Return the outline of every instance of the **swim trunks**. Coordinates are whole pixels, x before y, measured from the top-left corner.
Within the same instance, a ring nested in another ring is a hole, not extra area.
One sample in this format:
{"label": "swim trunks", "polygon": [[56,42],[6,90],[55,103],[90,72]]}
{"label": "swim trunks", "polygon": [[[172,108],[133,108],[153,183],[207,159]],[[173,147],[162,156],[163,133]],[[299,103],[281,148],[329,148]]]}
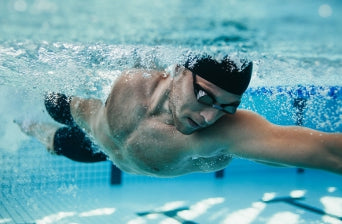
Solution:
{"label": "swim trunks", "polygon": [[56,121],[67,126],[59,128],[56,132],[54,138],[54,150],[57,155],[62,155],[72,160],[80,162],[88,162],[86,163],[94,162],[107,161],[107,156],[99,150],[99,147],[94,144],[89,138],[74,121],[72,117],[70,109],[70,105],[71,97],[67,97],[65,94],[57,93],[50,93],[45,96],[45,101],[44,101],[46,109],[50,116]]}
{"label": "swim trunks", "polygon": [[46,109],[50,116],[56,121],[62,124],[68,125],[70,126],[74,126],[76,125],[72,117],[70,109],[70,105],[71,97],[67,97],[65,94],[57,93],[52,92],[47,94],[44,101]]}
{"label": "swim trunks", "polygon": [[84,162],[89,163],[94,162],[107,161],[107,156],[99,150],[97,146],[93,143],[79,127],[73,127],[69,126],[67,127],[62,127],[57,130],[54,137],[54,150],[57,155],[62,155],[72,160],[80,162]]}

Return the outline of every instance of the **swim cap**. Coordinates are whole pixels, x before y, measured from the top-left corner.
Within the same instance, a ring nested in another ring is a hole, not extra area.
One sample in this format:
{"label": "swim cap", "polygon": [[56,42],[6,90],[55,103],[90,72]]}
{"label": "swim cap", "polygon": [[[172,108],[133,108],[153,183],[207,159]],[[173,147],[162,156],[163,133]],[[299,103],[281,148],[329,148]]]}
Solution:
{"label": "swim cap", "polygon": [[210,56],[199,56],[189,57],[187,61],[185,62],[184,67],[188,69],[192,72],[208,81],[225,90],[231,93],[238,95],[242,95],[247,88],[249,84],[251,78],[253,63],[246,60],[240,60],[241,66],[238,66],[237,63],[228,58],[228,56],[225,56],[222,61],[215,60]]}

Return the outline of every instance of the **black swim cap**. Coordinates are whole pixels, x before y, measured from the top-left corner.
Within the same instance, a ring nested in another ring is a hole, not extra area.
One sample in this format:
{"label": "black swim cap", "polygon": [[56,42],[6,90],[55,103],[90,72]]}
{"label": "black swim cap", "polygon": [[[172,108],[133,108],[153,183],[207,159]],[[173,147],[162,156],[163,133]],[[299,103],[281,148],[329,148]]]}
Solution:
{"label": "black swim cap", "polygon": [[214,60],[211,56],[205,55],[207,56],[197,56],[191,57],[185,62],[184,67],[190,70],[190,71],[221,88],[231,93],[238,95],[242,95],[247,88],[249,84],[251,78],[253,63],[246,60],[240,60],[241,66],[239,66],[233,61],[226,56],[224,57],[222,61]]}

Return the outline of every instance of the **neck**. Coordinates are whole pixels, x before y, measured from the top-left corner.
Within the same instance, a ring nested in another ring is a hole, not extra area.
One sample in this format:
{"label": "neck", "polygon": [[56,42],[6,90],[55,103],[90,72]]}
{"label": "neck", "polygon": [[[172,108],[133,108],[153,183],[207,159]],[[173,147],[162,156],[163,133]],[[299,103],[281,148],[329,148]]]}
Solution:
{"label": "neck", "polygon": [[170,113],[170,112],[168,104],[169,94],[171,89],[172,79],[170,75],[165,76],[165,73],[163,73],[160,78],[157,82],[154,90],[151,96],[150,107],[150,114],[153,115],[159,114],[163,112]]}

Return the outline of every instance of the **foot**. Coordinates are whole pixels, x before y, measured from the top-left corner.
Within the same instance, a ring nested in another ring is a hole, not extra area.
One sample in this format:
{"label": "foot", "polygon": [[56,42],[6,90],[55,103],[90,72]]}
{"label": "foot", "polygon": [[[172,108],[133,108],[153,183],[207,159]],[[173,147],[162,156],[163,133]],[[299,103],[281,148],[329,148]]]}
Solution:
{"label": "foot", "polygon": [[53,124],[47,123],[38,123],[30,121],[26,121],[28,120],[22,121],[14,120],[14,124],[15,122],[19,127],[23,133],[27,134],[27,135],[35,138],[45,145],[45,146],[50,153],[55,154],[54,150],[53,149],[53,143],[55,132],[58,130],[59,126]]}

